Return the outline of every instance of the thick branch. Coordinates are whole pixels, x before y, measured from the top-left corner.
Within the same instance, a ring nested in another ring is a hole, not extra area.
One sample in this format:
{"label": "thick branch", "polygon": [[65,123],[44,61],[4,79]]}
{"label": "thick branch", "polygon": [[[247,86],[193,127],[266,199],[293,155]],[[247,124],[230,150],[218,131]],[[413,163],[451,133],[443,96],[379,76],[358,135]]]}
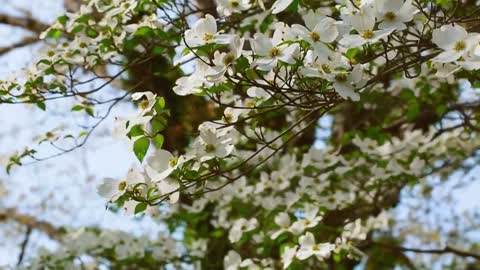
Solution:
{"label": "thick branch", "polygon": [[36,43],[36,42],[40,40],[36,37],[26,37],[19,42],[6,47],[0,48],[0,56],[1,56],[15,49],[26,46]]}
{"label": "thick branch", "polygon": [[15,208],[8,208],[0,211],[0,222],[10,220],[14,221],[20,224],[43,232],[53,239],[60,241],[62,237],[65,232],[63,229],[59,228],[47,222],[38,220],[31,216],[18,213]]}
{"label": "thick branch", "polygon": [[458,256],[465,257],[471,257],[475,259],[480,260],[480,254],[474,253],[470,251],[467,251],[459,249],[449,246],[448,245],[441,249],[426,249],[410,248],[399,246],[395,246],[383,243],[377,242],[372,242],[372,245],[373,244],[391,249],[393,249],[405,252],[423,253],[434,254],[443,254],[450,253]]}
{"label": "thick branch", "polygon": [[35,19],[30,17],[24,18],[16,17],[4,14],[0,14],[0,24],[7,24],[13,26],[24,28],[28,30],[36,33],[40,33],[49,27],[48,26],[48,25]]}

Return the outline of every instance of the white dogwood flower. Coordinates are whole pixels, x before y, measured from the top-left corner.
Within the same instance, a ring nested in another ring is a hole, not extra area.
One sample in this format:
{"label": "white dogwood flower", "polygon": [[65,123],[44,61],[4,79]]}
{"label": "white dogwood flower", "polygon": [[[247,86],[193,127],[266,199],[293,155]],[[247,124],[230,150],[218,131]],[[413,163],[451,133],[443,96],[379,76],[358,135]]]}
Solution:
{"label": "white dogwood flower", "polygon": [[242,258],[241,257],[238,253],[233,250],[230,250],[226,256],[224,258],[224,269],[229,270],[235,270],[239,269],[242,262]]}
{"label": "white dogwood flower", "polygon": [[305,231],[306,229],[316,227],[322,219],[322,217],[317,215],[318,211],[318,208],[312,205],[308,204],[305,208],[305,217],[306,218],[295,221],[290,228],[290,231],[297,235]]}
{"label": "white dogwood flower", "polygon": [[173,87],[173,91],[178,95],[183,96],[194,94],[202,93],[202,87],[208,87],[214,85],[206,79],[210,76],[213,76],[218,73],[218,72],[213,69],[202,61],[198,59],[195,63],[195,72],[188,76],[181,77],[176,81],[176,85]]}
{"label": "white dogwood flower", "polygon": [[219,81],[223,76],[229,67],[242,55],[242,51],[244,44],[244,38],[235,37],[230,44],[230,52],[223,52],[215,51],[214,56],[212,61],[214,65],[211,72],[206,76],[206,79],[211,82]]}
{"label": "white dogwood flower", "polygon": [[444,50],[432,60],[434,61],[444,63],[452,62],[458,60],[464,54],[474,45],[474,41],[477,36],[469,35],[467,31],[461,26],[457,24],[448,24],[436,29],[432,33],[432,42],[440,48]]}
{"label": "white dogwood flower", "polygon": [[229,234],[229,238],[230,242],[234,243],[239,241],[244,233],[250,231],[254,230],[258,225],[258,223],[257,219],[253,218],[248,220],[244,218],[241,218],[236,221],[235,222],[230,230]]}
{"label": "white dogwood flower", "polygon": [[243,11],[248,10],[251,6],[250,1],[248,0],[216,0],[217,6],[217,13],[223,16],[230,16],[234,13],[240,13]]}
{"label": "white dogwood flower", "polygon": [[200,135],[194,143],[194,148],[197,154],[201,161],[206,161],[212,159],[216,157],[223,158],[227,156],[232,152],[234,148],[232,144],[232,140],[228,133],[228,129],[224,129],[219,131],[216,126],[209,122],[205,122],[198,127]]}
{"label": "white dogwood flower", "polygon": [[306,27],[302,25],[296,24],[291,27],[296,32],[297,32],[301,40],[307,41],[314,49],[320,53],[328,49],[323,43],[330,43],[334,41],[337,37],[339,33],[336,25],[336,21],[330,17],[326,17],[318,21],[315,25],[306,25]]}
{"label": "white dogwood flower", "polygon": [[217,32],[217,25],[214,17],[208,14],[203,18],[198,20],[194,25],[192,29],[185,31],[185,42],[188,46],[193,47],[203,46],[204,45],[213,43],[222,44],[228,44],[231,40],[231,35],[227,35]]}
{"label": "white dogwood flower", "polygon": [[350,73],[345,72],[341,72],[328,75],[330,81],[333,81],[333,87],[340,96],[345,99],[350,99],[353,101],[360,101],[360,96],[355,90],[356,88],[360,88],[364,86],[366,82],[364,78],[363,71],[363,67],[360,65],[356,65]]}
{"label": "white dogwood flower", "polygon": [[147,165],[145,167],[148,176],[155,182],[159,182],[167,177],[175,170],[186,161],[184,156],[175,157],[168,151],[160,149],[155,152],[155,154],[149,157],[147,161]]}
{"label": "white dogwood flower", "polygon": [[104,178],[102,182],[97,187],[97,193],[101,196],[107,199],[111,202],[114,202],[125,193],[130,186],[139,183],[145,183],[146,180],[143,174],[135,167],[132,167],[129,171],[126,178],[119,180],[111,178]]}
{"label": "white dogwood flower", "polygon": [[297,246],[290,247],[286,246],[288,247],[285,247],[284,251],[281,255],[281,259],[283,264],[283,269],[286,269],[290,265],[297,254]]}
{"label": "white dogwood flower", "polygon": [[352,48],[361,46],[367,43],[374,43],[387,36],[395,30],[392,29],[373,30],[375,26],[375,11],[370,5],[366,5],[356,12],[351,14],[349,19],[352,26],[357,32],[359,34],[346,34],[339,42],[340,45],[346,48]]}
{"label": "white dogwood flower", "polygon": [[261,33],[256,33],[253,39],[250,40],[253,51],[256,56],[260,56],[261,58],[255,60],[254,65],[258,67],[261,70],[269,71],[270,70],[277,65],[278,61],[281,61],[290,64],[295,64],[295,58],[299,51],[299,45],[296,43],[289,45],[283,44],[284,32],[290,29],[285,30],[284,28],[277,24],[278,28],[277,26],[272,38],[270,38],[265,35]]}
{"label": "white dogwood flower", "polygon": [[299,238],[300,248],[297,253],[297,259],[304,260],[312,256],[316,256],[320,261],[330,256],[332,250],[334,250],[335,246],[334,244],[326,243],[316,244],[314,236],[311,232],[307,232],[307,233]]}
{"label": "white dogwood flower", "polygon": [[280,229],[273,233],[271,236],[272,239],[275,239],[283,233],[289,231],[289,227],[291,223],[288,213],[283,212],[275,216],[274,220],[276,224],[280,226]]}
{"label": "white dogwood flower", "polygon": [[140,102],[139,106],[141,110],[141,115],[142,115],[147,112],[148,112],[152,109],[156,102],[156,97],[157,95],[151,92],[147,91],[143,92],[137,92],[132,94],[131,98],[135,101],[141,100],[144,96],[146,99]]}
{"label": "white dogwood flower", "polygon": [[412,0],[391,0],[387,1],[381,0],[376,0],[377,14],[377,19],[382,22],[379,25],[379,29],[389,29],[402,30],[406,29],[405,23],[411,21],[417,10],[412,4]]}

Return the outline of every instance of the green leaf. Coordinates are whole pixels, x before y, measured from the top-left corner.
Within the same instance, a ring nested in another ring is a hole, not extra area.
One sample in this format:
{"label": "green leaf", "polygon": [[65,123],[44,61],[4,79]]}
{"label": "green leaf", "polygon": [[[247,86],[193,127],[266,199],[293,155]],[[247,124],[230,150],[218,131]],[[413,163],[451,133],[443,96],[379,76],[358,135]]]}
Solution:
{"label": "green leaf", "polygon": [[164,48],[159,46],[155,46],[152,51],[153,54],[156,55],[163,55],[164,49]]}
{"label": "green leaf", "polygon": [[158,97],[154,106],[155,110],[159,113],[165,108],[165,99],[163,97],[159,97],[159,99]]}
{"label": "green leaf", "polygon": [[80,138],[87,135],[89,133],[86,131],[82,131],[84,132],[80,132],[78,136],[78,138]]}
{"label": "green leaf", "polygon": [[143,202],[140,202],[142,203],[137,204],[134,211],[134,214],[137,214],[142,212],[147,208],[147,204]]}
{"label": "green leaf", "polygon": [[152,130],[152,134],[156,134],[162,131],[166,128],[168,121],[166,118],[160,115],[158,115],[153,119],[151,120]]}
{"label": "green leaf", "polygon": [[52,29],[47,32],[47,37],[49,37],[57,40],[61,37],[62,31],[58,29]]}
{"label": "green leaf", "polygon": [[151,33],[152,31],[153,30],[149,27],[145,26],[138,28],[136,32],[135,33],[136,36],[145,36]]}
{"label": "green leaf", "polygon": [[59,23],[65,26],[68,20],[68,17],[66,15],[62,15],[64,16],[61,16],[57,19]]}
{"label": "green leaf", "polygon": [[420,107],[417,101],[413,99],[410,99],[408,103],[407,113],[406,114],[408,121],[413,121],[417,116],[420,111]]}
{"label": "green leaf", "polygon": [[360,52],[360,49],[356,48],[350,48],[352,49],[348,49],[345,55],[346,55],[346,57],[350,60],[354,59],[356,55]]}
{"label": "green leaf", "polygon": [[143,137],[135,141],[133,149],[136,156],[139,160],[141,162],[142,162],[147,152],[150,145],[150,141],[147,137]]}
{"label": "green leaf", "polygon": [[72,111],[80,111],[84,109],[85,108],[81,105],[76,105],[72,107],[71,110]]}
{"label": "green leaf", "polygon": [[224,235],[224,231],[221,229],[217,229],[213,230],[210,234],[211,236],[215,238],[219,238]]}
{"label": "green leaf", "polygon": [[89,107],[85,108],[85,110],[90,116],[94,117],[94,112],[93,108]]}
{"label": "green leaf", "polygon": [[90,27],[87,27],[86,31],[86,35],[91,38],[96,38],[99,34],[95,29],[89,26]]}
{"label": "green leaf", "polygon": [[40,109],[44,111],[46,110],[46,106],[44,102],[42,101],[38,101],[36,104]]}
{"label": "green leaf", "polygon": [[164,136],[162,134],[158,134],[154,137],[153,141],[154,145],[159,149],[161,149],[163,145],[164,141]]}
{"label": "green leaf", "polygon": [[142,125],[138,124],[138,125],[133,126],[129,132],[127,133],[127,137],[131,139],[133,137],[141,136],[144,135],[144,131]]}
{"label": "green leaf", "polygon": [[287,8],[286,10],[290,12],[297,12],[299,6],[299,2],[301,1],[298,0],[294,0]]}
{"label": "green leaf", "polygon": [[441,104],[437,106],[435,110],[437,114],[437,115],[441,116],[447,111],[448,107],[446,106],[447,105]]}
{"label": "green leaf", "polygon": [[79,33],[80,32],[84,29],[84,25],[77,25],[70,31],[75,34],[75,33]]}

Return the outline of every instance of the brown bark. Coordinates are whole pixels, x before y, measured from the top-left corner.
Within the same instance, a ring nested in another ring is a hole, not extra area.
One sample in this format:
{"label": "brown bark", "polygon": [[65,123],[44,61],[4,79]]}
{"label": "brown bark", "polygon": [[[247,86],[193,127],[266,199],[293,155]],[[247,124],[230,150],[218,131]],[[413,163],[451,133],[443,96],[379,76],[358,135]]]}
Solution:
{"label": "brown bark", "polygon": [[42,32],[47,29],[49,25],[46,24],[35,19],[31,17],[22,18],[8,15],[4,14],[0,14],[0,24],[6,24],[17,27],[20,27],[30,31],[38,34]]}
{"label": "brown bark", "polygon": [[15,208],[9,208],[0,210],[0,222],[13,221],[21,225],[35,229],[40,231],[44,233],[54,240],[61,241],[64,234],[65,234],[65,230],[57,227],[48,222],[39,220],[34,217],[27,215],[18,213]]}

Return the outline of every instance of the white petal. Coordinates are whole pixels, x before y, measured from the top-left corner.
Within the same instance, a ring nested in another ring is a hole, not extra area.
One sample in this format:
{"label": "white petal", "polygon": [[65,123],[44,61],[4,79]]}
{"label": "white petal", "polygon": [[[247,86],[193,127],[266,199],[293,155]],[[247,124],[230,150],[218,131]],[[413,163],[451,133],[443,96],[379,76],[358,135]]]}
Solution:
{"label": "white petal", "polygon": [[237,269],[240,264],[241,264],[242,260],[242,259],[238,253],[233,250],[230,250],[224,259],[224,268],[228,270],[230,270]]}
{"label": "white petal", "polygon": [[110,200],[118,191],[118,182],[116,179],[110,178],[106,178],[98,185],[97,186],[97,193],[101,196],[105,198]]}
{"label": "white petal", "polygon": [[349,98],[353,101],[359,101],[360,99],[360,95],[354,91],[354,89],[350,86],[349,86],[345,83],[334,82],[333,86],[336,91],[341,97],[345,99]]}
{"label": "white petal", "polygon": [[207,33],[210,34],[216,34],[217,30],[217,27],[216,22],[214,17],[209,14],[208,13],[205,17],[197,21],[197,22],[193,28],[198,35],[202,35]]}
{"label": "white petal", "polygon": [[311,232],[307,232],[307,233],[299,238],[299,242],[302,247],[309,247],[315,245],[315,239],[312,233]]}
{"label": "white petal", "polygon": [[441,53],[431,60],[433,61],[443,63],[447,63],[455,61],[464,53],[462,52],[457,52],[453,50],[448,50]]}
{"label": "white petal", "polygon": [[290,218],[288,214],[284,212],[282,212],[274,218],[276,224],[277,224],[282,227],[286,227],[290,225]]}
{"label": "white petal", "polygon": [[262,34],[258,33],[254,34],[254,38],[250,40],[251,46],[255,54],[259,55],[264,56],[268,55],[269,51],[273,47],[270,38]]}
{"label": "white petal", "polygon": [[261,88],[257,87],[251,87],[247,90],[247,94],[249,97],[256,98],[262,98],[267,99],[271,97],[271,95],[265,90]]}
{"label": "white petal", "polygon": [[400,10],[404,3],[404,1],[402,0],[388,0],[384,1],[380,1],[383,2],[383,12],[394,12]]}
{"label": "white petal", "polygon": [[174,191],[178,190],[180,186],[178,182],[174,180],[168,178],[158,183],[158,187],[162,194],[167,194],[172,193],[169,195],[169,199],[170,203],[176,203],[178,200],[180,195],[178,191],[174,193]]}
{"label": "white petal", "polygon": [[301,248],[297,253],[297,255],[296,255],[298,259],[303,260],[304,260],[312,256],[313,255],[312,250],[308,249]]}
{"label": "white petal", "polygon": [[234,39],[237,36],[233,35],[225,34],[219,34],[221,35],[217,35],[214,40],[214,43],[223,44],[231,44]]}
{"label": "white petal", "polygon": [[333,19],[328,17],[323,19],[319,22],[319,24],[315,27],[314,31],[319,31],[320,35],[320,39],[322,42],[329,43],[333,42],[337,37],[338,35],[338,30],[335,23],[336,21]]}
{"label": "white petal", "polygon": [[294,44],[293,44],[284,49],[281,55],[278,59],[286,63],[291,64],[295,64],[295,56],[297,56],[300,49],[299,46],[300,45],[296,43]]}
{"label": "white petal", "polygon": [[346,48],[352,48],[361,46],[365,44],[366,42],[366,40],[362,37],[359,35],[345,35],[339,42],[340,45]]}
{"label": "white petal", "polygon": [[361,10],[351,17],[351,23],[354,29],[361,33],[368,30],[368,31],[373,30],[375,23],[375,17],[373,11],[373,9],[367,6],[364,6]]}
{"label": "white petal", "polygon": [[159,171],[163,171],[170,167],[168,165],[169,161],[173,158],[173,155],[168,151],[163,149],[159,149],[150,157],[149,157],[147,162],[150,167]]}
{"label": "white petal", "polygon": [[286,9],[293,1],[294,0],[277,0],[272,6],[272,13],[275,14],[279,13]]}
{"label": "white petal", "polygon": [[468,34],[466,30],[462,27],[458,25],[454,25],[448,24],[441,27],[437,29],[433,30],[432,37],[432,42],[436,44],[439,47],[445,50],[448,50],[454,47],[456,42],[466,39]]}
{"label": "white petal", "polygon": [[147,99],[148,100],[153,100],[156,96],[156,95],[149,91],[144,91],[146,92],[137,92],[132,94],[132,97],[131,95],[132,100],[138,100],[142,98],[144,95]]}

